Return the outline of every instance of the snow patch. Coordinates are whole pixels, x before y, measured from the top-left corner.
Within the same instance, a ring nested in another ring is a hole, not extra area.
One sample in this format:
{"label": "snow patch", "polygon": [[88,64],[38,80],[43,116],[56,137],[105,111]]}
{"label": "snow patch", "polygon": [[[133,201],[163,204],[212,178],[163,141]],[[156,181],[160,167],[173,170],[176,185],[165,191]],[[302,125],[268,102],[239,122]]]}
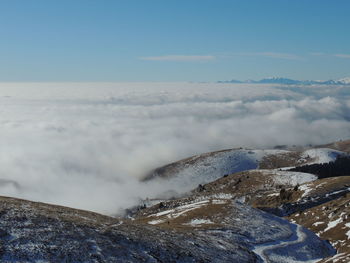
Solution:
{"label": "snow patch", "polygon": [[338,261],[344,259],[342,258],[348,255],[345,253],[340,253],[338,254],[337,254],[330,258],[325,261],[325,262],[329,262],[333,263],[338,262]]}
{"label": "snow patch", "polygon": [[312,181],[317,180],[317,176],[313,175],[313,174],[297,172],[286,171],[272,170],[271,172],[276,176],[273,178],[276,184],[289,185],[294,186],[294,185],[307,183]]}
{"label": "snow patch", "polygon": [[216,199],[211,201],[213,202],[211,203],[216,204],[225,204],[228,202],[226,200],[222,200]]}
{"label": "snow patch", "polygon": [[350,239],[350,230],[346,232],[347,239]]}
{"label": "snow patch", "polygon": [[[273,175],[272,179],[273,179],[274,183],[278,185],[285,185],[294,186],[302,184],[304,184],[305,185],[300,186],[299,189],[304,191],[304,195],[306,195],[306,193],[312,190],[304,183],[308,183],[314,181],[318,179],[315,175],[308,173],[295,172],[289,171],[284,171],[279,169],[276,169],[272,170],[257,170],[260,172],[264,175]],[[272,193],[268,195],[270,196],[274,196],[279,194],[278,193]]]}
{"label": "snow patch", "polygon": [[[310,184],[303,184],[305,185],[301,185],[299,188],[299,190],[303,191],[303,193],[301,197],[304,197],[308,195],[313,189],[313,188],[308,185]],[[322,208],[323,210],[325,209],[323,208]]]}
{"label": "snow patch", "polygon": [[342,217],[340,217],[337,219],[329,222],[326,229],[325,228],[324,232],[328,231],[328,230],[333,228],[337,226],[339,223],[343,222],[343,221]]}
{"label": "snow patch", "polygon": [[147,223],[153,225],[154,225],[166,222],[163,220],[152,220]]}
{"label": "snow patch", "polygon": [[326,224],[324,222],[316,222],[311,225],[315,226],[319,226],[317,225]]}
{"label": "snow patch", "polygon": [[226,199],[231,199],[235,196],[231,194],[219,193],[217,194],[212,195],[209,197],[213,198],[222,199],[228,200]]}
{"label": "snow patch", "polygon": [[160,212],[157,213],[149,216],[150,217],[158,217],[162,216],[167,215],[168,218],[175,218],[181,215],[190,211],[201,207],[209,202],[209,200],[203,200],[205,201],[201,201],[193,203],[180,206],[173,209],[168,210]]}
{"label": "snow patch", "polygon": [[185,223],[184,225],[188,225],[195,226],[205,224],[212,224],[214,223],[210,220],[206,219],[192,219],[189,223]]}
{"label": "snow patch", "polygon": [[319,148],[317,149],[310,149],[303,152],[301,156],[301,159],[305,159],[305,160],[310,159],[310,158],[314,160],[312,162],[308,162],[308,164],[321,163],[325,163],[334,162],[337,158],[338,156],[345,155],[345,153],[343,152],[327,148]]}

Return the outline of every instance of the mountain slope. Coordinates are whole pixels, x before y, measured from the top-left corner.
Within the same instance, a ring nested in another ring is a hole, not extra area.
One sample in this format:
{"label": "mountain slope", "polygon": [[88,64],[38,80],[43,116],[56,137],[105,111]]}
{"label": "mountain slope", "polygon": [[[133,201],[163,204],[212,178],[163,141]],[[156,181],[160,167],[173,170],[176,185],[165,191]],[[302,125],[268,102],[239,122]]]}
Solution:
{"label": "mountain slope", "polygon": [[[332,177],[319,180],[315,174],[287,171],[292,167],[304,167],[308,164],[317,164],[325,162],[335,163],[347,153],[329,148],[273,150],[232,149],[199,155],[176,162],[157,169],[144,179],[144,183],[161,182],[168,184],[179,184],[182,188],[182,195],[165,200],[155,200],[129,210],[125,217],[116,218],[80,210],[11,198],[0,197],[0,262],[313,262],[337,259],[345,263],[349,257],[350,251],[348,198],[350,190],[350,176]],[[338,255],[332,245],[341,253]]]}
{"label": "mountain slope", "polygon": [[[136,218],[136,222],[140,224],[145,224],[156,225],[161,228],[175,230],[179,232],[191,232],[203,234],[222,244],[228,243],[237,242],[246,247],[259,257],[260,260],[264,260],[268,262],[294,262],[316,260],[335,253],[334,249],[326,242],[322,241],[313,233],[300,226],[292,224],[288,221],[264,212],[257,210],[231,199],[229,195],[219,194],[200,196],[194,195],[188,198],[165,202],[162,206],[153,207],[141,211]],[[286,249],[294,252],[286,255]]]}
{"label": "mountain slope", "polygon": [[328,148],[345,152],[349,154],[350,154],[350,140],[343,140],[335,142],[329,144],[318,146],[320,148]]}
{"label": "mountain slope", "polygon": [[[202,235],[196,235],[165,230],[150,226],[135,224],[126,220],[117,219],[85,211],[9,198],[0,198],[0,228],[1,262],[226,262],[232,260],[238,262],[256,262],[256,256],[238,242],[232,242],[219,245],[221,237]],[[212,240],[217,240],[218,245],[214,246]]]}
{"label": "mountain slope", "polygon": [[[319,165],[319,167],[327,167],[323,163],[335,163],[338,158],[347,157],[346,153],[338,150],[347,150],[348,141],[325,145],[329,148],[320,147],[300,149],[296,150],[268,151],[256,158],[256,168],[243,170],[235,173],[224,174],[219,168],[211,171],[219,179],[213,180],[208,179],[209,183],[197,187],[187,198],[164,202],[146,209],[142,209],[135,214],[136,221],[147,224],[156,225],[162,228],[183,229],[194,227],[207,229],[218,227],[225,228],[226,217],[235,217],[239,214],[238,222],[240,219],[241,213],[228,214],[225,208],[231,206],[233,202],[240,202],[280,216],[284,216],[292,222],[296,222],[314,231],[313,223],[320,228],[316,220],[313,212],[308,212],[328,204],[338,204],[340,199],[347,195],[350,190],[350,177],[346,176],[318,179],[317,175],[306,173],[287,171],[294,167],[303,167],[307,165]],[[295,225],[294,239],[260,244],[253,250],[261,258],[268,262],[289,262],[295,260],[295,250],[292,245],[303,246],[299,241],[306,237],[305,231]],[[182,169],[188,169],[192,166],[202,168],[196,170],[201,176],[206,177],[205,166],[197,165],[203,162],[210,166],[205,160],[210,156],[213,163],[230,163],[225,167],[234,167],[235,159],[226,159],[215,153],[209,153],[183,160],[160,169],[156,176],[169,178],[178,176]],[[344,231],[339,237],[339,231],[334,231],[330,228],[321,235],[317,232],[323,240],[329,240],[343,255],[335,255],[325,261],[336,257],[341,262],[346,262],[349,258],[349,251],[343,247],[350,246]],[[324,228],[338,222],[343,232],[349,224],[346,209],[340,205],[337,210],[338,214],[331,215],[326,212],[322,218]],[[298,220],[303,218],[299,213],[305,214],[308,221]],[[237,153],[242,153],[242,149],[230,151]],[[244,225],[237,227],[244,229]]]}
{"label": "mountain slope", "polygon": [[[0,226],[1,262],[173,262],[258,262],[262,259],[253,251],[263,245],[265,249],[263,254],[272,259],[288,246],[301,245],[303,249],[292,257],[296,260],[303,259],[318,259],[334,254],[334,250],[325,242],[303,229],[301,231],[305,237],[300,238],[300,233],[295,226],[287,221],[236,202],[224,206],[218,202],[212,205],[221,207],[222,216],[217,225],[213,224],[207,227],[203,227],[203,221],[199,222],[193,219],[187,224],[166,223],[164,228],[137,220],[118,219],[80,210],[10,198],[0,198]],[[187,206],[178,219],[186,219],[191,207],[190,202],[182,205]],[[270,243],[277,239],[283,245],[272,248]],[[150,215],[149,219],[154,221],[155,217]],[[191,203],[199,208],[199,204]],[[271,262],[280,262],[273,259]],[[170,212],[175,219],[175,214]],[[200,204],[206,203],[202,200]]]}

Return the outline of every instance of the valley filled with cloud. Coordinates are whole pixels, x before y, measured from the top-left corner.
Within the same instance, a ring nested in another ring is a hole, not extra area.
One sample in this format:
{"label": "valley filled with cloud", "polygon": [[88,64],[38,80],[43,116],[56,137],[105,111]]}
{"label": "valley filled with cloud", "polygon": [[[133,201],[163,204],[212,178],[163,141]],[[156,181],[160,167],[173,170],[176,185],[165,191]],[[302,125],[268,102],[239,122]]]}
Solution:
{"label": "valley filled with cloud", "polygon": [[107,214],[114,214],[138,202],[140,198],[153,197],[165,190],[180,190],[177,184],[141,183],[140,179],[154,168],[195,154],[236,147],[269,148],[282,144],[295,145],[322,144],[336,140],[348,138],[350,131],[350,91],[348,86],[311,85],[307,86],[247,84],[183,83],[2,83],[0,102],[0,141],[0,195],[17,197],[95,211]]}

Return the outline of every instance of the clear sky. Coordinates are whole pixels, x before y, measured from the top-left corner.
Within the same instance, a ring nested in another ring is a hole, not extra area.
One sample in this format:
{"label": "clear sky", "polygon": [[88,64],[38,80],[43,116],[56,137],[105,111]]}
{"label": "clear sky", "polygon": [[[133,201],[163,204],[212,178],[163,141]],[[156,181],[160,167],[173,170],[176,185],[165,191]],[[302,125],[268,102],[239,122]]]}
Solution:
{"label": "clear sky", "polygon": [[334,79],[350,76],[350,0],[311,0],[307,1],[297,0],[246,0],[242,1],[226,0],[0,0],[0,81],[212,81],[234,79],[259,79],[264,77],[277,76],[301,79]]}

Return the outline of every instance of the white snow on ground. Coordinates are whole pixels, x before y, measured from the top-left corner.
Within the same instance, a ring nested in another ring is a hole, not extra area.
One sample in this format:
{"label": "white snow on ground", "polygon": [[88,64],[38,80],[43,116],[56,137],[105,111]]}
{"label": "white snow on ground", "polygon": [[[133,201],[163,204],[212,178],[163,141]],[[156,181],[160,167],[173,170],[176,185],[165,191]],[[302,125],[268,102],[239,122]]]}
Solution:
{"label": "white snow on ground", "polygon": [[304,197],[308,195],[310,191],[311,192],[313,189],[313,187],[310,187],[309,184],[303,184],[305,185],[301,185],[299,188],[299,190],[303,191],[302,197]]}
{"label": "white snow on ground", "polygon": [[266,195],[268,196],[279,196],[281,194],[279,193],[272,193],[270,194]]}
{"label": "white snow on ground", "polygon": [[311,225],[316,226],[323,224],[325,223],[323,222],[316,222]]}
{"label": "white snow on ground", "polygon": [[350,230],[346,232],[347,239],[350,239]]}
{"label": "white snow on ground", "polygon": [[208,183],[222,177],[226,174],[230,174],[234,173],[258,168],[260,162],[264,157],[269,155],[288,152],[284,150],[259,150],[237,149],[233,149],[231,150],[224,151],[208,154],[204,154],[192,157],[191,159],[187,160],[188,163],[184,164],[181,168],[176,171],[174,171],[171,178],[165,181],[160,179],[161,186],[165,192],[173,190],[176,185],[176,191],[181,194],[189,191],[195,188],[200,184]]}
{"label": "white snow on ground", "polygon": [[268,173],[272,173],[276,175],[278,175],[274,177],[275,184],[283,184],[294,186],[292,185],[302,184],[316,180],[317,180],[317,176],[308,173],[294,172],[287,171],[271,170],[273,171],[268,171]]}
{"label": "white snow on ground", "polygon": [[155,225],[155,224],[159,224],[164,222],[164,220],[152,220],[148,222],[148,224]]}
{"label": "white snow on ground", "polygon": [[350,191],[350,186],[349,188],[343,189],[337,191],[331,192],[326,194],[327,197],[333,195],[335,195],[342,192],[346,191]]}
{"label": "white snow on ground", "polygon": [[213,224],[213,222],[207,219],[192,219],[190,222],[185,224],[185,225],[189,225],[194,226],[205,224]]}
{"label": "white snow on ground", "polygon": [[205,200],[203,201],[197,202],[185,205],[180,206],[173,209],[168,210],[157,213],[149,216],[150,217],[158,217],[167,215],[168,218],[175,218],[183,214],[195,209],[199,208],[208,203],[209,203],[209,200]]}
{"label": "white snow on ground", "polygon": [[216,193],[218,194],[214,194],[210,196],[210,198],[225,199],[231,199],[235,196],[231,194],[221,193]]}
{"label": "white snow on ground", "polygon": [[321,259],[316,259],[305,261],[303,261],[295,260],[289,257],[280,256],[274,255],[273,258],[269,257],[266,256],[265,253],[267,250],[271,250],[280,248],[299,243],[301,243],[305,242],[306,237],[308,233],[304,232],[302,227],[299,225],[297,225],[296,229],[292,237],[289,238],[289,240],[277,240],[273,242],[268,242],[270,243],[256,245],[252,251],[256,254],[261,257],[261,259],[265,262],[271,262],[272,259],[274,261],[272,262],[289,263],[306,262],[311,263],[319,261]]}
{"label": "white snow on ground", "polygon": [[334,256],[330,258],[325,261],[326,262],[334,263],[339,261],[340,260],[345,256],[346,256],[346,253],[341,253],[337,254]]}
{"label": "white snow on ground", "polygon": [[[300,186],[299,185],[299,190],[303,191],[303,193],[301,197],[304,197],[308,195],[309,193],[318,188],[322,185],[324,185],[324,183],[320,184],[315,187],[315,186],[311,184],[306,183]],[[347,189],[343,189],[336,191],[327,193],[325,196],[327,197],[330,196],[335,195],[342,192],[350,191],[350,188],[345,188]],[[321,208],[324,209],[324,208],[325,207]]]}
{"label": "white snow on ground", "polygon": [[170,209],[172,210],[168,210],[160,212],[154,215],[151,216],[157,216],[157,217],[161,216],[166,215],[175,211],[174,209]]}
{"label": "white snow on ground", "polygon": [[339,223],[343,222],[343,218],[341,217],[340,217],[337,219],[329,222],[326,229],[324,229],[324,232],[328,231],[328,230],[333,228],[337,226]]}
{"label": "white snow on ground", "polygon": [[310,162],[309,163],[309,164],[316,163],[327,163],[335,161],[338,156],[346,154],[343,152],[327,148],[320,148],[318,149],[311,149],[307,150],[302,153],[301,158],[306,160],[311,158],[314,161]]}
{"label": "white snow on ground", "polygon": [[[261,211],[253,209],[236,202],[236,210],[228,219],[240,232],[244,236],[249,238],[249,243],[253,246],[253,252],[262,258],[266,262],[289,262],[316,262],[322,257],[325,247],[316,242],[316,236],[311,232],[298,225],[292,224],[285,220],[273,216],[265,213],[263,217]],[[166,222],[167,218],[173,218],[192,210],[210,203],[210,200],[206,200],[198,199],[202,201],[196,200],[189,204],[185,204],[178,207],[150,215],[150,219],[149,224],[157,224]],[[196,218],[188,219],[183,225],[195,227],[213,224],[211,220],[207,218]],[[217,245],[223,246],[223,248],[228,247],[222,243],[233,239],[231,231],[220,230],[220,236],[215,236],[215,242],[219,242]],[[283,251],[290,248],[300,249],[297,254],[284,255]],[[161,215],[160,219],[155,217]],[[217,198],[213,201],[220,201]],[[235,229],[235,237],[237,231]]]}
{"label": "white snow on ground", "polygon": [[215,204],[226,204],[227,202],[227,200],[212,200],[212,203]]}
{"label": "white snow on ground", "polygon": [[275,169],[273,170],[256,170],[263,174],[268,175],[272,174],[275,175],[273,179],[276,184],[287,185],[293,186],[298,184],[302,184],[310,182],[317,180],[317,176],[313,175],[314,174],[295,172],[286,171]]}
{"label": "white snow on ground", "polygon": [[289,170],[295,168],[295,166],[291,166],[287,167],[282,167],[278,169],[284,171],[285,170]]}

